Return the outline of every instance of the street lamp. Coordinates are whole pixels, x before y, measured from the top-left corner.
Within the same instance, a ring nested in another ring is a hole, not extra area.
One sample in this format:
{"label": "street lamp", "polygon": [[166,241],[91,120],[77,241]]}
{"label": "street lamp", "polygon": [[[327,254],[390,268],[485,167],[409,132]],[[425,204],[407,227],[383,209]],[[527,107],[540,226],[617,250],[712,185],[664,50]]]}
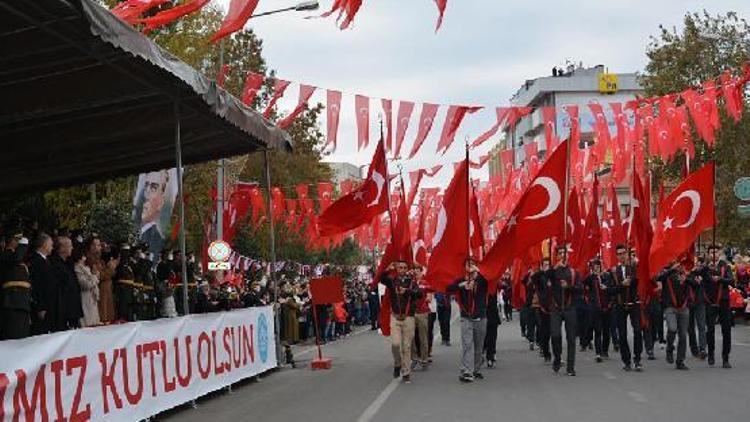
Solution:
{"label": "street lamp", "polygon": [[252,15],[251,18],[255,18],[268,15],[290,11],[311,11],[319,9],[319,2],[316,0],[309,1],[303,1],[293,6],[285,8],[273,10]]}

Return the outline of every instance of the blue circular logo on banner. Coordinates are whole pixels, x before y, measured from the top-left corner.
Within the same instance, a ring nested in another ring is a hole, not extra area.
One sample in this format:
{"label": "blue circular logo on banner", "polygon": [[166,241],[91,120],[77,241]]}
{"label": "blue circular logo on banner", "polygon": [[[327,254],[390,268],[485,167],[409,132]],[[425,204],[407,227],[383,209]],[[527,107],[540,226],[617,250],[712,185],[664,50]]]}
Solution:
{"label": "blue circular logo on banner", "polygon": [[258,332],[257,336],[258,342],[258,348],[261,361],[264,363],[267,361],[269,348],[269,340],[268,323],[265,314],[261,313],[258,318],[257,325]]}

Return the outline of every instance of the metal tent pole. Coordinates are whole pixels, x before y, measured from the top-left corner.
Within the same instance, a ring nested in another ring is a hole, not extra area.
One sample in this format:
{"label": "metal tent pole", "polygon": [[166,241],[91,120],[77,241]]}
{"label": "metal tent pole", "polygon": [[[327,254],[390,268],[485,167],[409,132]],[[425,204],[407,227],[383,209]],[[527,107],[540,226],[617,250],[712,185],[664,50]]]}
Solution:
{"label": "metal tent pole", "polygon": [[274,312],[274,333],[276,346],[277,366],[281,365],[280,319],[280,310],[278,306],[278,300],[279,292],[274,270],[276,261],[275,228],[273,218],[273,200],[271,180],[270,164],[268,148],[263,150],[264,156],[265,175],[268,195],[269,229],[269,255],[270,259],[269,268],[269,279],[271,291],[273,292]]}
{"label": "metal tent pole", "polygon": [[183,171],[181,145],[180,108],[179,100],[174,102],[175,135],[176,165],[178,192],[179,208],[178,207],[180,228],[179,235],[179,245],[182,258],[181,262],[183,298],[183,309],[186,316],[189,312],[188,289],[188,283],[186,259],[185,219],[183,179]]}

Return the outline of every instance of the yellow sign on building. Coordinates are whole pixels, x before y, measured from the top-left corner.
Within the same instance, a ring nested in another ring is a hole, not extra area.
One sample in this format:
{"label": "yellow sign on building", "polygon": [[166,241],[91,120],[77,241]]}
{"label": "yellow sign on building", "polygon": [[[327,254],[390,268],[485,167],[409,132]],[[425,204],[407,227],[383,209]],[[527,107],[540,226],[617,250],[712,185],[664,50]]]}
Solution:
{"label": "yellow sign on building", "polygon": [[602,73],[598,75],[599,89],[600,93],[605,94],[613,94],[617,92],[618,88],[618,78],[616,74]]}

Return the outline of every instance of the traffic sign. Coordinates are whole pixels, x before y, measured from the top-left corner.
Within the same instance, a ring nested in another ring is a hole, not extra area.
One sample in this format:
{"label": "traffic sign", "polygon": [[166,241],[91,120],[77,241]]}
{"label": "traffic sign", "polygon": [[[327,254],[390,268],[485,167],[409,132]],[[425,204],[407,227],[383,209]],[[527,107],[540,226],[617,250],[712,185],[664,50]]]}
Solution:
{"label": "traffic sign", "polygon": [[227,242],[220,240],[211,243],[208,248],[208,254],[211,260],[217,262],[223,262],[228,261],[231,254],[231,247]]}
{"label": "traffic sign", "polygon": [[750,201],[750,177],[741,177],[735,182],[734,187],[734,193],[737,198],[743,201]]}
{"label": "traffic sign", "polygon": [[231,264],[228,262],[209,262],[208,265],[208,270],[214,271],[221,270],[231,270]]}

